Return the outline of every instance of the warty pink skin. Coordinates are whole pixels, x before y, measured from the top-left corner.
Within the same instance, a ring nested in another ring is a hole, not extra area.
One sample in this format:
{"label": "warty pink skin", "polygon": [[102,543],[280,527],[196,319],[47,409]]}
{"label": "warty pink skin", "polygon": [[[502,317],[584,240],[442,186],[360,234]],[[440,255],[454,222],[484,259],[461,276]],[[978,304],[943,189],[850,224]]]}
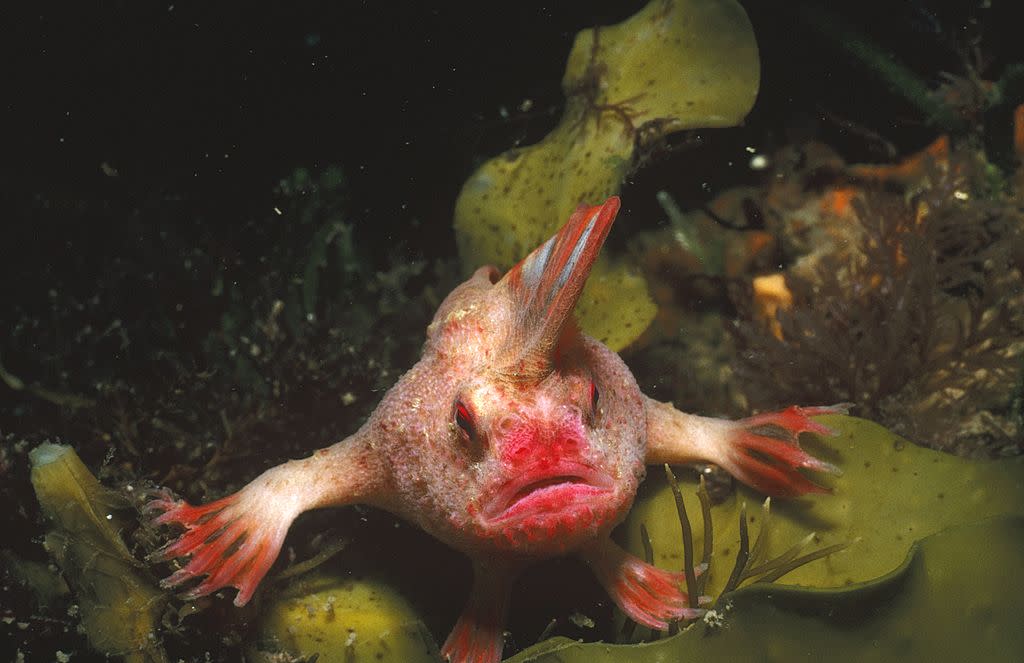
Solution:
{"label": "warty pink skin", "polygon": [[[240,589],[234,603],[246,604],[278,554],[290,523],[301,511],[360,502],[386,509],[414,523],[474,560],[475,583],[466,607],[442,650],[451,661],[489,663],[499,661],[509,593],[514,576],[530,561],[573,553],[590,566],[618,606],[636,621],[657,629],[701,613],[685,601],[683,575],[654,568],[619,548],[608,536],[630,508],[647,464],[711,461],[720,464],[742,480],[775,495],[792,495],[824,491],[797,471],[799,467],[828,472],[835,469],[799,450],[795,437],[801,432],[830,432],[807,417],[843,408],[794,408],[737,422],[697,417],[645,397],[617,353],[577,331],[571,312],[620,205],[615,197],[596,207],[580,207],[561,231],[501,278],[494,267],[481,268],[446,298],[428,328],[422,357],[389,392],[356,434],[305,459],[271,468],[236,494],[199,508],[165,499],[153,502],[158,522],[183,524],[187,531],[160,551],[162,559],[190,556],[189,562],[163,582],[167,587],[205,576],[186,596],[200,596],[230,585]],[[760,431],[771,423],[784,439],[766,436]]]}

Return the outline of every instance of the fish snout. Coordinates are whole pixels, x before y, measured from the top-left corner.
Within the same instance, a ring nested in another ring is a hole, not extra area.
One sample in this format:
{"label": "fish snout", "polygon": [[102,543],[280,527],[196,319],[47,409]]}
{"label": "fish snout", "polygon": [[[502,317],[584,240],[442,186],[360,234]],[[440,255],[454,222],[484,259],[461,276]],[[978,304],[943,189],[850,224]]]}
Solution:
{"label": "fish snout", "polygon": [[529,465],[534,466],[538,463],[555,463],[567,459],[580,459],[588,446],[582,428],[569,420],[556,423],[527,421],[515,415],[501,418],[492,430],[494,434],[492,439],[495,451],[502,464],[511,470]]}

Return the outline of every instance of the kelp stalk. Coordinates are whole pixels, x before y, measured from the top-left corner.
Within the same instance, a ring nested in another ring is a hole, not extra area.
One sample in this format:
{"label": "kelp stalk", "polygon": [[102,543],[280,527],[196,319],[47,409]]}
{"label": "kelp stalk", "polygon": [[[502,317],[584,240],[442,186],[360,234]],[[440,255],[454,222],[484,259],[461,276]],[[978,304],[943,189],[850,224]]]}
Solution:
{"label": "kelp stalk", "polygon": [[740,507],[739,522],[739,538],[740,536],[739,548],[733,569],[716,605],[721,601],[721,597],[737,588],[741,579],[742,573],[746,566],[749,556],[749,539],[747,526],[746,509],[745,501]]}
{"label": "kelp stalk", "polygon": [[669,465],[665,464],[664,469],[674,496],[681,527],[684,556],[683,570],[686,578],[689,606],[695,608],[698,604],[697,582],[693,564],[693,546],[692,531],[681,492],[676,478]]}
{"label": "kelp stalk", "polygon": [[703,548],[702,563],[703,573],[697,580],[697,587],[696,591],[698,595],[703,595],[710,572],[713,554],[713,526],[711,512],[711,501],[704,476],[701,475],[699,481],[698,496],[701,506],[703,525]]}

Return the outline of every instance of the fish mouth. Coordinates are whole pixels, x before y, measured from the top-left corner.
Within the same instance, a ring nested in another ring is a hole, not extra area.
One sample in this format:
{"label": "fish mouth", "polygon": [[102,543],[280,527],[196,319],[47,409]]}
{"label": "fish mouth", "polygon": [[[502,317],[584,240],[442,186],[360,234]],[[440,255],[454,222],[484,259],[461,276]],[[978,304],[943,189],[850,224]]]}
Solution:
{"label": "fish mouth", "polygon": [[493,522],[502,522],[537,513],[555,513],[583,503],[596,496],[613,492],[614,482],[611,475],[585,464],[564,461],[551,466],[518,471],[517,476],[502,485],[482,511],[483,517]]}

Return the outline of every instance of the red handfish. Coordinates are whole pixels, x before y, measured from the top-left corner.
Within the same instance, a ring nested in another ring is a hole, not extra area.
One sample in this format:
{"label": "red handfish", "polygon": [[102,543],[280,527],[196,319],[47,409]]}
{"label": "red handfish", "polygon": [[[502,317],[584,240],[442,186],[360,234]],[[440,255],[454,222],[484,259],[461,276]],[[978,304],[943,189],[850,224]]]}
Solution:
{"label": "red handfish", "polygon": [[510,589],[515,575],[534,560],[573,554],[588,564],[616,604],[633,620],[658,630],[674,621],[696,617],[702,611],[687,604],[683,574],[655,568],[620,548],[608,535],[629,511],[647,464],[713,462],[763,492],[784,497],[825,491],[797,470],[834,471],[834,467],[803,452],[796,443],[799,432],[831,433],[809,416],[843,411],[843,407],[796,407],[735,422],[686,414],[643,395],[629,369],[615,352],[580,332],[571,314],[621,203],[614,196],[601,205],[578,208],[562,229],[503,276],[493,267],[482,267],[446,297],[429,326],[421,359],[390,390],[363,426],[351,436],[308,457],[271,468],[233,495],[199,507],[162,498],[151,505],[163,512],[154,521],[184,525],[185,532],[158,552],[161,559],[191,556],[182,568],[162,582],[167,588],[205,576],[186,596],[195,598],[229,586],[238,588],[235,605],[245,605],[276,558],[293,518],[310,509],[359,503],[387,509],[471,557],[475,581],[464,610],[442,649],[453,663],[493,663],[500,660]]}

